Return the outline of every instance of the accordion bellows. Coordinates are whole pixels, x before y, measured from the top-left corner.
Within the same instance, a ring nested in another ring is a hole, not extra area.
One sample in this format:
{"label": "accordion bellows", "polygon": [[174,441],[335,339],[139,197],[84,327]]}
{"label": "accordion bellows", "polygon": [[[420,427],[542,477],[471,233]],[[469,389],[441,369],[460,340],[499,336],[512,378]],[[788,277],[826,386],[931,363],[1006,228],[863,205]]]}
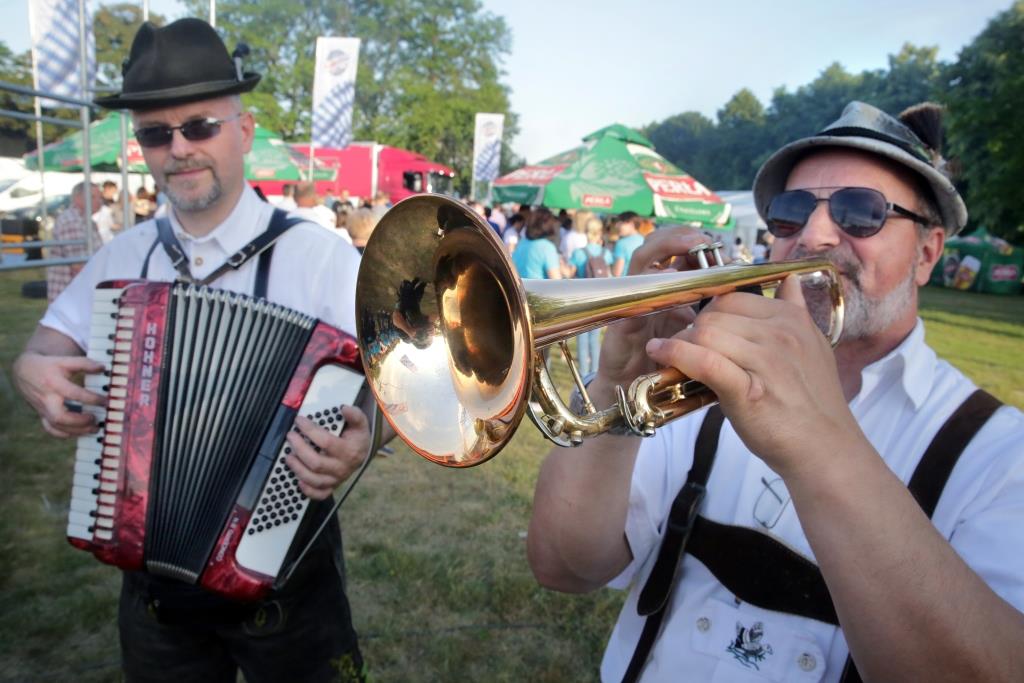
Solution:
{"label": "accordion bellows", "polygon": [[103,409],[94,409],[101,426],[100,433],[79,439],[67,535],[72,545],[92,552],[99,560],[129,570],[141,570],[197,585],[236,600],[255,600],[269,592],[287,559],[293,555],[293,542],[309,506],[284,458],[290,452],[285,437],[300,413],[338,434],[343,427],[339,406],[354,403],[363,381],[355,339],[307,315],[252,297],[193,284],[120,281],[100,284],[95,293],[88,356],[106,365],[105,373],[86,376],[86,387],[108,397]]}

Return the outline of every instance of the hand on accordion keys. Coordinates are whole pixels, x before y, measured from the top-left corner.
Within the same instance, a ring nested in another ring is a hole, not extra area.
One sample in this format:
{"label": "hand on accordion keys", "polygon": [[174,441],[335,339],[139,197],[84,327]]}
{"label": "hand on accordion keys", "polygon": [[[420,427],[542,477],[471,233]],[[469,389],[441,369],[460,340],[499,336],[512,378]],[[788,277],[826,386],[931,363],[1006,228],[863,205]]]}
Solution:
{"label": "hand on accordion keys", "polygon": [[311,499],[320,500],[325,499],[361,465],[368,451],[370,439],[368,419],[358,407],[344,406],[341,411],[345,421],[344,429],[340,435],[336,435],[305,417],[300,416],[296,418],[297,431],[289,432],[287,439],[292,451],[286,458],[287,465],[296,473],[302,492]]}
{"label": "hand on accordion keys", "polygon": [[101,364],[82,356],[57,356],[28,351],[17,359],[13,373],[19,389],[29,403],[40,415],[44,429],[53,436],[63,438],[86,435],[97,431],[96,411],[70,409],[72,405],[102,406],[105,402],[104,397],[85,388],[72,380],[77,373],[96,373],[104,369]]}

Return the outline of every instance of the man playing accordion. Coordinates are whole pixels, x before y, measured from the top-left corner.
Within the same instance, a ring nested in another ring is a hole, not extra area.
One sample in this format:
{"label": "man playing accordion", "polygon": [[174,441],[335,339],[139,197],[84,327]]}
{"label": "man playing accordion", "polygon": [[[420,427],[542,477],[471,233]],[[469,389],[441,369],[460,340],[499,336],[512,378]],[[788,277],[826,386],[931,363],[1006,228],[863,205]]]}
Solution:
{"label": "man playing accordion", "polygon": [[[44,430],[59,438],[78,437],[98,430],[92,414],[69,409],[69,404],[100,405],[103,398],[71,381],[75,373],[97,373],[97,364],[86,357],[94,289],[102,281],[132,279],[172,281],[186,274],[198,280],[216,275],[210,286],[258,297],[314,317],[354,335],[354,294],[359,255],[348,243],[311,222],[291,222],[271,247],[272,260],[261,255],[219,271],[227,259],[266,232],[275,212],[244,182],[243,159],[254,139],[254,119],[241,105],[240,94],[254,89],[261,76],[243,72],[239,50],[233,59],[212,27],[198,19],[183,19],[160,29],[146,22],[138,31],[125,64],[122,93],[96,100],[103,107],[132,110],[135,134],[151,173],[171,204],[165,218],[174,236],[166,239],[155,218],[127,230],[97,252],[61,296],[52,303],[13,369],[17,387],[41,417]],[[235,681],[239,666],[249,681],[362,679],[362,662],[344,588],[340,529],[335,517],[286,585],[255,605],[234,603],[194,587],[141,572],[125,572],[119,614],[123,668],[129,681]],[[339,437],[301,417],[295,419],[299,432],[288,433],[288,463],[306,497],[322,501],[361,464],[369,443],[367,419],[360,409],[345,407],[346,429]],[[173,258],[166,244],[175,244],[181,258]]]}

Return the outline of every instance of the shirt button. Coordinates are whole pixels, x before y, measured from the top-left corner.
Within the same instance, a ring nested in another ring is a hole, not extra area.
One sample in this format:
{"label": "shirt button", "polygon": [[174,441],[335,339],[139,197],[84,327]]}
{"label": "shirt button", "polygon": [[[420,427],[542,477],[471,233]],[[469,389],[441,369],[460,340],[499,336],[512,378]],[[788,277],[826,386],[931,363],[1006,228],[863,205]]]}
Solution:
{"label": "shirt button", "polygon": [[816,658],[812,655],[808,653],[802,653],[797,660],[798,665],[804,672],[809,672],[815,669],[816,665]]}
{"label": "shirt button", "polygon": [[711,621],[706,617],[699,617],[696,623],[697,629],[701,632],[706,632],[710,629]]}
{"label": "shirt button", "polygon": [[202,266],[203,262],[203,258],[201,256],[197,256],[194,260],[194,264],[197,266]]}

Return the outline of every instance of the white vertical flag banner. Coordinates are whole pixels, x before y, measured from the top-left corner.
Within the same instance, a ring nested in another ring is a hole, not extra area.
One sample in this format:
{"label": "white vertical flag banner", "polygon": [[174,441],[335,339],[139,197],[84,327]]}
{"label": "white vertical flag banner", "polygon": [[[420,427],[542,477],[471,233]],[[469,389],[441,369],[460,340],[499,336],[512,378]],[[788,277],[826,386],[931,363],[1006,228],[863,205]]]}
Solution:
{"label": "white vertical flag banner", "polygon": [[[91,101],[91,91],[95,83],[96,63],[92,16],[85,2],[85,26],[88,61],[87,82],[83,93],[80,70],[79,10],[79,0],[29,0],[30,29],[34,61],[34,81],[36,89],[60,95]],[[41,105],[47,107],[66,107],[71,106],[54,100],[42,99]]]}
{"label": "white vertical flag banner", "polygon": [[316,47],[316,63],[314,79],[312,113],[313,144],[317,147],[345,148],[352,140],[352,119],[360,39],[356,38],[318,37]]}
{"label": "white vertical flag banner", "polygon": [[477,113],[475,119],[475,126],[473,160],[473,171],[474,181],[491,182],[497,177],[500,163],[504,115],[491,113]]}

